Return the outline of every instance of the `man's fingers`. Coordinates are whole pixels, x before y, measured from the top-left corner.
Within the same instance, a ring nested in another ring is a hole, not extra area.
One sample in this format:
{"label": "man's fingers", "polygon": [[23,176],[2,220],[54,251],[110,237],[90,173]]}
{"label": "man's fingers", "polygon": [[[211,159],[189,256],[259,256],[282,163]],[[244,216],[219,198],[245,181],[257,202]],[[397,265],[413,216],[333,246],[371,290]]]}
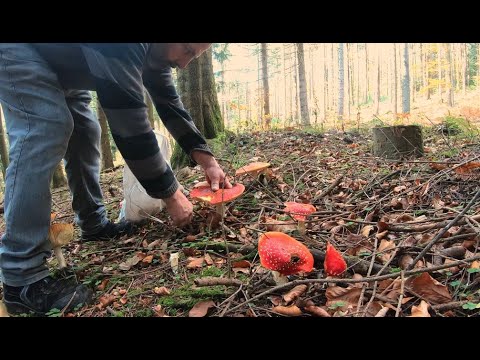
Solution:
{"label": "man's fingers", "polygon": [[219,182],[217,181],[212,181],[211,183],[211,187],[212,191],[217,191],[219,188]]}

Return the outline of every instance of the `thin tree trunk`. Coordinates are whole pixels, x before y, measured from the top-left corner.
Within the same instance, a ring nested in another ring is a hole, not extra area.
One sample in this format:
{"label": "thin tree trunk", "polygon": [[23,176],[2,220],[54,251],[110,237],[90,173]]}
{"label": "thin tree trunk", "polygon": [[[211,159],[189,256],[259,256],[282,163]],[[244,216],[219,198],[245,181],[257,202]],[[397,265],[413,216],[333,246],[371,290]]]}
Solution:
{"label": "thin tree trunk", "polygon": [[293,67],[294,80],[295,88],[294,86],[295,94],[295,120],[297,124],[299,117],[299,87],[297,73],[298,75],[298,68],[297,57],[293,55],[294,61],[294,69]]}
{"label": "thin tree trunk", "polygon": [[102,170],[109,169],[114,167],[113,158],[112,154],[110,141],[109,136],[109,129],[107,124],[107,120],[104,112],[97,97],[97,115],[101,128],[101,143],[102,165]]}
{"label": "thin tree trunk", "polygon": [[404,53],[403,57],[404,61],[404,74],[402,84],[402,112],[405,114],[410,113],[410,79],[409,62],[409,58],[408,43],[404,43]]}
{"label": "thin tree trunk", "polygon": [[338,95],[338,119],[341,123],[342,131],[344,131],[344,124],[343,120],[344,110],[344,58],[343,54],[344,48],[344,44],[339,42],[338,47],[338,64],[339,68],[338,73],[339,84]]}
{"label": "thin tree trunk", "polygon": [[380,54],[380,50],[377,44],[376,48],[377,56],[377,72],[376,77],[375,106],[375,114],[377,115],[379,114],[380,100],[380,94],[381,88],[380,90],[381,78],[381,71]]}
{"label": "thin tree trunk", "polygon": [[268,68],[268,51],[266,43],[261,43],[261,57],[262,71],[263,93],[263,114],[264,126],[268,124],[267,120],[270,115],[270,103],[269,99],[270,95],[269,89]]}
{"label": "thin tree trunk", "polygon": [[454,96],[455,86],[454,69],[453,65],[452,46],[453,44],[446,43],[448,44],[445,44],[445,51],[447,64],[446,79],[447,92],[448,104],[451,107],[455,106],[454,105]]}
{"label": "thin tree trunk", "polygon": [[397,91],[398,87],[397,66],[397,55],[396,57],[397,52],[397,48],[396,43],[393,43],[393,53],[394,57],[393,58],[394,66],[393,75],[394,79],[393,84],[393,91],[392,95],[394,100],[394,109],[393,111],[395,119],[397,118],[398,110],[398,95]]}
{"label": "thin tree trunk", "polygon": [[437,68],[438,88],[438,94],[440,98],[441,102],[443,102],[443,98],[442,83],[441,85],[442,79],[442,71],[441,67],[442,57],[442,47],[440,43],[437,43]]}
{"label": "thin tree trunk", "polygon": [[353,91],[352,93],[353,86],[352,75],[350,57],[350,49],[351,45],[348,43],[346,43],[346,61],[347,77],[346,77],[348,82],[346,86],[347,91],[346,92],[346,102],[345,100],[346,108],[346,114],[347,120],[349,120],[351,116],[351,100],[353,97]]}
{"label": "thin tree trunk", "polygon": [[465,98],[466,94],[466,90],[468,86],[468,50],[467,43],[466,43],[462,46],[464,50],[464,58],[462,63],[463,65],[463,78],[462,76],[463,82],[463,95]]}
{"label": "thin tree trunk", "polygon": [[60,162],[56,168],[53,175],[52,182],[52,186],[54,189],[57,188],[62,187],[67,185],[67,180],[65,174],[63,170],[62,162]]}
{"label": "thin tree trunk", "polygon": [[324,101],[323,106],[324,116],[323,116],[325,123],[327,119],[327,113],[329,106],[328,102],[329,86],[329,74],[327,58],[327,44],[324,44],[323,67],[324,65]]}
{"label": "thin tree trunk", "polygon": [[6,175],[6,170],[8,166],[9,162],[9,157],[8,159],[9,154],[6,142],[6,134],[4,126],[4,118],[2,106],[0,104],[0,155],[2,163],[2,170],[3,178],[5,181]]}
{"label": "thin tree trunk", "polygon": [[369,93],[369,66],[368,47],[368,43],[365,43],[365,84],[366,88],[365,93],[365,103],[368,103]]}
{"label": "thin tree trunk", "polygon": [[301,123],[304,127],[310,125],[309,111],[308,104],[307,91],[305,69],[304,50],[303,43],[296,43],[297,49],[298,70],[299,78],[299,90],[300,94],[299,95],[301,115]]}

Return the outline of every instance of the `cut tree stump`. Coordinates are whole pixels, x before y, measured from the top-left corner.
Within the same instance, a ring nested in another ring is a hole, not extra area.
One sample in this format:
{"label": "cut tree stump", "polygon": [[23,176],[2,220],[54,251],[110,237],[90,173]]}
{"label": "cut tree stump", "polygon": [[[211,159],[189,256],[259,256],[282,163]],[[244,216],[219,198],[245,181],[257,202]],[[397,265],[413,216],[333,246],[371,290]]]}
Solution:
{"label": "cut tree stump", "polygon": [[375,156],[388,158],[391,159],[398,159],[412,157],[422,157],[424,154],[422,134],[421,127],[416,125],[399,125],[401,126],[381,127],[373,128],[373,152]]}

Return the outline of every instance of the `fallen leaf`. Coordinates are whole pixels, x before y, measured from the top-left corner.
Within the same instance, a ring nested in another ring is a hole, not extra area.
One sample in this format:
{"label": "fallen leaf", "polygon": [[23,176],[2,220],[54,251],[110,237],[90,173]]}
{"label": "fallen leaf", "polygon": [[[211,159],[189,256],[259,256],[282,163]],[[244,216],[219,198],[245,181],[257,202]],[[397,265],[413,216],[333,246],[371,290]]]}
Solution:
{"label": "fallen leaf", "polygon": [[438,194],[435,194],[435,195],[432,200],[432,204],[434,208],[434,209],[438,210],[443,208],[445,206],[445,202],[443,202]]}
{"label": "fallen leaf", "polygon": [[287,294],[283,295],[283,298],[286,304],[288,304],[294,301],[302,295],[307,289],[307,285],[303,284],[301,285],[295,286],[294,288],[290,290]]}
{"label": "fallen leaf", "polygon": [[288,185],[284,183],[277,183],[277,186],[282,193],[284,192],[285,187],[289,186]]}
{"label": "fallen leaf", "polygon": [[282,315],[291,316],[300,316],[304,313],[295,305],[288,306],[283,306],[279,305],[281,306],[277,306],[272,309],[274,312]]}
{"label": "fallen leaf", "polygon": [[160,240],[154,240],[154,241],[149,244],[148,244],[147,248],[148,250],[152,250],[153,248],[159,244],[160,244]]}
{"label": "fallen leaf", "polygon": [[251,267],[251,263],[247,260],[241,260],[239,261],[233,261],[232,263],[232,267],[237,268],[249,268]]}
{"label": "fallen leaf", "polygon": [[388,261],[392,255],[392,250],[395,249],[395,244],[393,241],[389,241],[384,239],[382,239],[377,251],[379,253],[378,257],[384,265]]}
{"label": "fallen leaf", "polygon": [[297,225],[292,223],[292,221],[283,221],[279,220],[269,217],[265,217],[265,223],[267,231],[273,231],[286,232],[293,231],[297,230],[298,226]]}
{"label": "fallen leaf", "polygon": [[479,269],[480,267],[480,261],[476,260],[477,261],[473,261],[470,266],[470,269]]}
{"label": "fallen leaf", "polygon": [[207,265],[212,265],[214,262],[211,256],[209,255],[211,254],[206,253],[204,257],[204,259]]}
{"label": "fallen leaf", "polygon": [[100,309],[106,308],[106,307],[114,302],[116,298],[113,294],[105,294],[99,298],[99,304],[96,306]]}
{"label": "fallen leaf", "polygon": [[179,255],[178,251],[177,253],[171,253],[169,259],[170,265],[172,269],[172,270],[175,274],[178,273]]}
{"label": "fallen leaf", "polygon": [[307,306],[303,309],[307,312],[315,316],[322,317],[331,317],[331,315],[326,310],[321,307],[312,305],[313,306]]}
{"label": "fallen leaf", "polygon": [[247,229],[244,227],[240,228],[239,230],[241,237],[246,238],[247,236]]}
{"label": "fallen leaf", "polygon": [[370,234],[370,233],[373,229],[374,227],[371,225],[366,225],[366,226],[362,228],[361,232],[361,236],[362,234],[363,236],[368,238]]}
{"label": "fallen leaf", "polygon": [[205,257],[194,258],[190,257],[186,260],[190,262],[185,266],[189,269],[197,268],[201,268],[203,266],[204,258]]}
{"label": "fallen leaf", "polygon": [[97,287],[97,289],[101,291],[105,290],[106,285],[108,284],[109,280],[110,279],[106,278],[102,280],[101,285],[100,283]]}
{"label": "fallen leaf", "polygon": [[386,307],[382,307],[377,313],[374,317],[385,317],[387,313],[390,309],[389,307],[385,306]]}
{"label": "fallen leaf", "polygon": [[337,307],[343,311],[344,311],[351,307],[356,308],[362,289],[360,288],[351,286],[347,288],[345,288],[338,286],[329,287],[326,291],[326,295],[327,301],[326,305],[327,307],[340,305],[338,304],[342,302],[345,304]]}
{"label": "fallen leaf", "polygon": [[196,304],[193,307],[189,312],[189,317],[203,317],[207,315],[208,311],[210,308],[215,306],[215,303],[211,300],[207,300],[209,301],[203,301]]}
{"label": "fallen leaf", "polygon": [[161,305],[156,305],[152,308],[154,312],[156,317],[168,317],[168,315],[166,315],[165,311],[162,307]]}
{"label": "fallen leaf", "polygon": [[422,299],[419,306],[414,306],[413,304],[411,311],[412,315],[408,317],[431,317],[428,311],[429,305],[428,303],[423,300]]}
{"label": "fallen leaf", "polygon": [[3,302],[0,299],[0,317],[9,317],[9,315],[5,306]]}
{"label": "fallen leaf", "polygon": [[135,255],[127,259],[126,261],[119,264],[119,269],[122,270],[126,271],[130,270],[130,268],[134,266],[140,262],[142,258],[139,256],[138,255],[140,254],[135,254]]}
{"label": "fallen leaf", "polygon": [[147,256],[142,259],[142,263],[150,264],[153,260],[153,255],[149,255]]}
{"label": "fallen leaf", "polygon": [[410,288],[428,301],[433,304],[439,304],[446,303],[452,301],[452,297],[449,292],[447,287],[431,277],[430,274],[425,272],[420,275],[416,277],[411,277],[406,280],[406,286]]}
{"label": "fallen leaf", "polygon": [[169,295],[170,294],[170,290],[164,286],[160,287],[155,287],[154,289],[154,293],[161,296],[165,295]]}

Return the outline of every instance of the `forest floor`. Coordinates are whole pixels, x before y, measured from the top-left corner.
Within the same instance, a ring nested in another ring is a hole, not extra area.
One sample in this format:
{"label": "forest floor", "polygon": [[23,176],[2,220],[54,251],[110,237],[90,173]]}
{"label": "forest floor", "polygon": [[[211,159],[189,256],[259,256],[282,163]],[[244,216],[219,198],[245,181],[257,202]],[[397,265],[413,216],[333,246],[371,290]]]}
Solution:
{"label": "forest floor", "polygon": [[[164,211],[139,226],[137,235],[113,241],[78,243],[79,231],[75,225],[75,240],[63,250],[71,270],[78,280],[95,288],[95,302],[71,313],[54,310],[48,316],[101,317],[186,317],[190,316],[237,317],[322,316],[397,316],[468,317],[480,315],[480,269],[479,242],[480,200],[476,199],[480,169],[478,132],[448,136],[433,128],[424,130],[425,157],[399,161],[374,157],[371,152],[372,139],[368,132],[325,132],[290,130],[245,133],[216,140],[212,145],[223,167],[232,175],[238,167],[253,161],[271,162],[270,172],[262,178],[242,177],[233,180],[245,184],[245,194],[228,204],[224,224],[214,222],[210,230],[206,224],[214,210],[206,204],[194,202],[194,222],[185,229],[174,229]],[[282,285],[268,270],[261,266],[257,251],[258,237],[266,231],[283,231],[303,243],[311,250],[315,261],[313,272],[288,276],[288,283]],[[122,167],[102,174],[101,181],[110,218],[117,219],[122,198]],[[349,269],[340,277],[326,277],[323,264],[327,240],[345,256]],[[308,218],[306,234],[300,235],[296,221],[283,211],[285,201],[312,203],[318,210]],[[53,211],[57,214],[54,222],[73,223],[70,195],[65,187],[53,191]],[[204,177],[199,168],[186,168],[177,175],[187,192]],[[48,261],[52,272],[56,272],[57,262],[53,255]]]}

